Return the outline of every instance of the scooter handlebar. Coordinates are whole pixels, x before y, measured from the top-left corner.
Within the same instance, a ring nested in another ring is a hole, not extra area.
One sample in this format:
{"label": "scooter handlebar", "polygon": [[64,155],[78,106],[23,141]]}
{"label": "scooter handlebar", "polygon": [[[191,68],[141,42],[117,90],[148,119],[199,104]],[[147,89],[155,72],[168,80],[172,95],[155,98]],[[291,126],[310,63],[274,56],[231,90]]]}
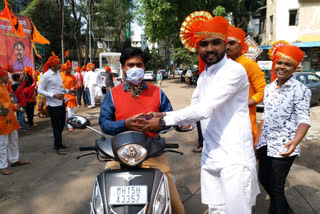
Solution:
{"label": "scooter handlebar", "polygon": [[79,149],[81,151],[89,151],[96,150],[95,146],[80,146]]}
{"label": "scooter handlebar", "polygon": [[179,144],[167,144],[166,143],[165,148],[179,148]]}

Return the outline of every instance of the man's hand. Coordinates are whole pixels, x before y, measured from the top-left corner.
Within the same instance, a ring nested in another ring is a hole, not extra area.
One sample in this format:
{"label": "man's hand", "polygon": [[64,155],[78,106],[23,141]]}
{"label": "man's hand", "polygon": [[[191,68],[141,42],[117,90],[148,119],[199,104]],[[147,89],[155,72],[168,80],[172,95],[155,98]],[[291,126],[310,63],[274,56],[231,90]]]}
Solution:
{"label": "man's hand", "polygon": [[136,115],[129,118],[125,120],[125,126],[128,130],[132,131],[136,131],[143,132],[143,126],[145,126],[141,123],[146,120],[142,117],[140,116],[143,116],[143,113]]}
{"label": "man's hand", "polygon": [[143,125],[143,131],[153,132],[157,132],[157,131],[161,130],[162,127],[160,126],[159,121],[159,119],[162,117],[153,117],[153,118],[149,120],[145,120],[143,123],[144,127]]}
{"label": "man's hand", "polygon": [[59,100],[63,100],[64,98],[64,94],[54,94],[53,97]]}
{"label": "man's hand", "polygon": [[299,143],[293,140],[290,141],[288,141],[284,146],[284,148],[288,148],[287,152],[284,152],[280,153],[281,156],[288,157],[294,150],[298,144]]}
{"label": "man's hand", "polygon": [[153,118],[157,118],[165,116],[164,113],[158,112],[150,112],[148,113],[147,114],[147,115],[151,115]]}

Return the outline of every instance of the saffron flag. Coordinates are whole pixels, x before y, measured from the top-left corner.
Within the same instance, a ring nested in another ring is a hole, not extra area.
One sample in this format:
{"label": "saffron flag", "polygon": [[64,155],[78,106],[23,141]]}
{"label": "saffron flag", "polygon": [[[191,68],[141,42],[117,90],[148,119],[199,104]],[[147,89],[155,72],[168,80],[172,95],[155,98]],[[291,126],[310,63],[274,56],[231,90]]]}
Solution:
{"label": "saffron flag", "polygon": [[69,50],[66,50],[65,53],[65,58],[68,57],[69,57]]}
{"label": "saffron flag", "polygon": [[30,33],[31,41],[32,43],[37,42],[35,43],[46,44],[50,44],[50,41],[43,37],[37,30],[32,21],[31,22],[31,35]]}
{"label": "saffron flag", "polygon": [[9,20],[12,28],[13,33],[19,36],[20,37],[24,37],[25,35],[22,25],[21,25],[16,17],[13,12],[7,0],[4,0],[5,4],[5,8],[2,12],[0,16],[1,19],[4,19]]}

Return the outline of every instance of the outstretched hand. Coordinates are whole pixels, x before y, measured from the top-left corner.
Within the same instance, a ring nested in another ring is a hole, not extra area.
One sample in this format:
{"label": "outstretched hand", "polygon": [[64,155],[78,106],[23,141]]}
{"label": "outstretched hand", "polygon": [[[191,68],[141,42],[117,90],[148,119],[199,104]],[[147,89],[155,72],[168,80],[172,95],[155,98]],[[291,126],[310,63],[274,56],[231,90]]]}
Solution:
{"label": "outstretched hand", "polygon": [[154,118],[159,118],[164,116],[164,114],[160,112],[150,112],[146,114],[149,115],[150,115]]}
{"label": "outstretched hand", "polygon": [[140,114],[136,115],[135,115],[125,120],[125,126],[128,130],[133,131],[137,131],[142,132],[143,130],[144,125],[142,123],[146,120],[142,117],[143,115],[143,113]]}

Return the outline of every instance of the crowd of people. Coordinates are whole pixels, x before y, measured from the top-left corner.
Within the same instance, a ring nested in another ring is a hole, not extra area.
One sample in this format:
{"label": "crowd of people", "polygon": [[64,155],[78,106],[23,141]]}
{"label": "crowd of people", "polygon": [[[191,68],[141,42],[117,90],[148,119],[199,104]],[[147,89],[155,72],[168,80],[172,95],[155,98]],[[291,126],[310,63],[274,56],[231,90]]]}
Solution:
{"label": "crowd of people", "polygon": [[[248,50],[245,41],[245,34],[241,29],[229,26],[228,20],[219,16],[213,18],[208,12],[202,11],[191,14],[186,18],[180,38],[187,49],[193,52],[197,51],[199,55],[199,67],[200,75],[189,106],[179,110],[174,111],[168,98],[160,88],[162,76],[157,77],[158,87],[143,81],[145,66],[147,59],[139,48],[127,48],[122,52],[120,60],[125,82],[115,87],[110,82],[112,78],[109,67],[106,67],[108,79],[107,92],[101,106],[99,122],[102,131],[109,135],[115,135],[129,130],[143,132],[147,135],[155,137],[158,131],[168,126],[173,126],[197,123],[199,136],[199,147],[202,153],[201,164],[201,203],[208,204],[208,214],[221,213],[250,213],[260,191],[258,184],[258,179],[271,198],[269,213],[281,214],[293,213],[286,199],[284,192],[285,180],[296,157],[300,155],[299,144],[310,127],[310,105],[311,91],[301,83],[294,79],[293,75],[305,53],[297,47],[280,41],[271,47],[270,56],[273,61],[272,71],[277,78],[267,87],[263,75],[256,63],[243,55]],[[58,56],[51,56],[45,65],[41,75],[29,66],[24,69],[25,74],[20,82],[18,77],[10,72],[10,67],[0,67],[0,124],[1,128],[0,135],[0,172],[5,175],[13,173],[8,167],[8,162],[13,166],[28,164],[30,162],[19,160],[17,129],[23,129],[24,111],[27,115],[29,126],[33,126],[33,112],[36,104],[35,91],[39,94],[38,107],[40,114],[50,116],[54,137],[54,144],[57,154],[66,156],[65,146],[62,141],[62,134],[65,124],[65,118],[73,115],[75,106],[81,106],[81,96],[85,107],[95,108],[95,100],[102,97],[100,73],[96,72],[94,64],[90,63],[86,66],[76,68],[75,76],[71,74],[71,62],[61,65]],[[177,192],[165,154],[150,159],[143,164],[147,167],[158,167],[167,174],[173,213],[185,213],[184,208]],[[264,100],[265,109],[259,130],[256,121],[256,104]],[[108,162],[107,169],[120,167],[118,162]],[[10,101],[10,92],[14,97],[16,105]],[[259,165],[258,173],[256,166],[257,160]],[[36,82],[40,75],[40,83]],[[67,128],[72,133],[72,127]],[[151,119],[146,117],[152,115]]]}
{"label": "crowd of people", "polygon": [[[0,118],[1,124],[0,139],[0,173],[6,175],[14,173],[7,166],[15,166],[29,164],[29,161],[19,161],[18,137],[18,133],[23,133],[38,125],[34,122],[35,110],[39,113],[35,114],[42,118],[50,116],[54,135],[54,144],[57,154],[62,155],[68,154],[65,150],[66,146],[62,144],[62,134],[65,124],[65,119],[71,117],[75,112],[75,107],[83,103],[85,107],[91,108],[95,108],[95,99],[102,99],[102,85],[100,73],[95,71],[95,65],[92,63],[82,66],[81,71],[79,65],[75,69],[75,75],[72,74],[72,66],[69,60],[60,67],[60,59],[56,56],[51,56],[43,68],[41,73],[29,66],[23,68],[23,76],[13,72],[13,66],[9,65],[5,67],[0,66],[1,76],[1,83]],[[68,131],[72,132],[73,128],[68,124]],[[107,65],[105,69],[112,71]]]}

